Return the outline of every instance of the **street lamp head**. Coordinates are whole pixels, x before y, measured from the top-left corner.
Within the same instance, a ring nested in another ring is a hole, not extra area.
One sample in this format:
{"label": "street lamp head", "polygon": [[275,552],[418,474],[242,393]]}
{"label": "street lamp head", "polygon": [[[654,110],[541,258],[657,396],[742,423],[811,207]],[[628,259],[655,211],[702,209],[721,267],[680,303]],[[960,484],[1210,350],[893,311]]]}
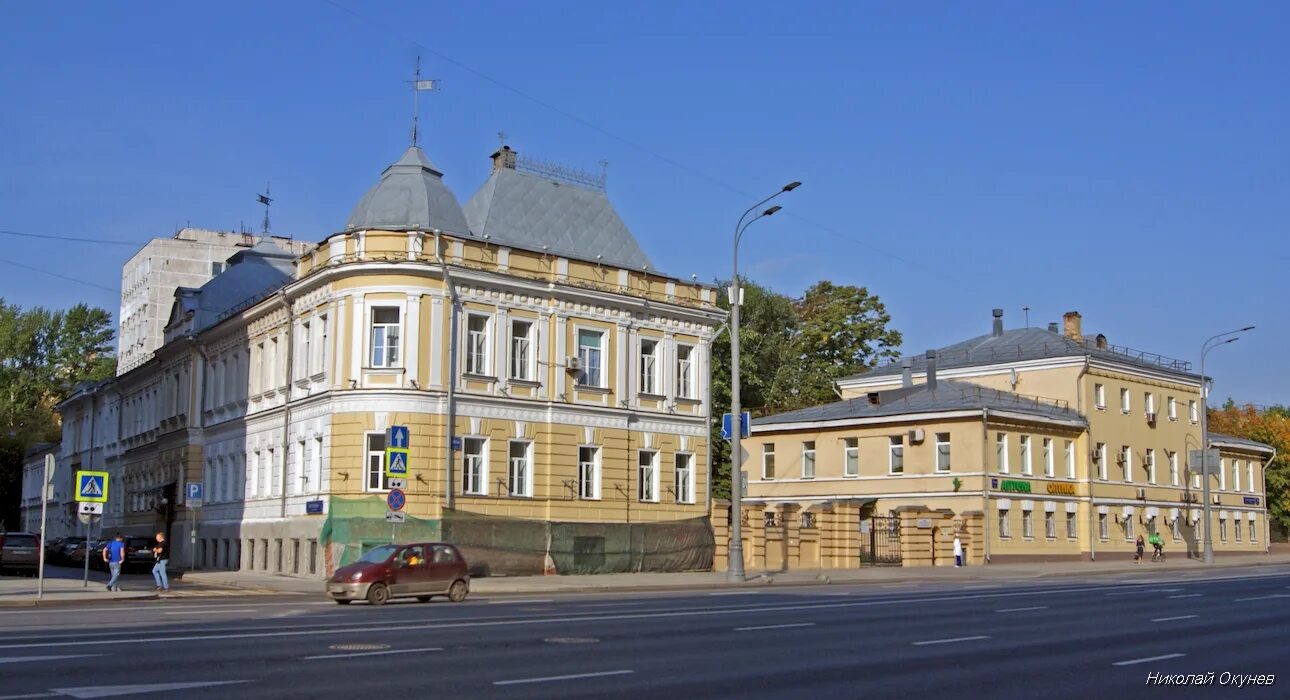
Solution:
{"label": "street lamp head", "polygon": [[793,181],[782,188],[782,192],[790,192],[803,184],[799,181]]}
{"label": "street lamp head", "polygon": [[1237,332],[1243,332],[1250,331],[1255,329],[1255,326],[1251,325],[1241,329],[1241,330]]}
{"label": "street lamp head", "polygon": [[1235,342],[1241,338],[1238,336],[1226,340],[1219,344],[1225,344]]}
{"label": "street lamp head", "polygon": [[762,214],[762,216],[770,216],[774,214],[782,209],[782,206],[776,205],[765,210]]}

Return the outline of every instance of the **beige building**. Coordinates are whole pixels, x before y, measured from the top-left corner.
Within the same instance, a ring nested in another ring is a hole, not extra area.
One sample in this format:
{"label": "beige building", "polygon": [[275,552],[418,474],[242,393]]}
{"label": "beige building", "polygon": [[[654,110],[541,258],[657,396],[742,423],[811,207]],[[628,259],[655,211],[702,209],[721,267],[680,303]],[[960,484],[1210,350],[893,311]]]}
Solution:
{"label": "beige building", "polygon": [[[1111,345],[1104,336],[1084,337],[1079,313],[1066,314],[1063,327],[1004,330],[1000,310],[990,333],[837,382],[843,401],[755,420],[748,441],[745,554],[749,568],[846,567],[866,563],[953,564],[952,539],[958,534],[970,561],[1073,560],[1132,556],[1136,536],[1160,532],[1168,555],[1200,554],[1201,476],[1188,468],[1188,453],[1201,445],[1198,398],[1202,380],[1186,363]],[[1268,540],[1263,468],[1273,449],[1259,443],[1211,434],[1211,445],[1222,451],[1222,473],[1211,477],[1214,545],[1219,552],[1264,552]],[[719,541],[727,537],[726,516],[716,525]]]}
{"label": "beige building", "polygon": [[[356,206],[344,228],[301,256],[265,241],[232,255],[226,269],[199,288],[177,290],[161,347],[145,362],[94,393],[118,401],[113,497],[105,527],[133,531],[170,528],[178,564],[319,576],[389,540],[452,540],[464,550],[478,574],[710,569],[713,551],[708,492],[708,347],[721,318],[713,288],[657,273],[609,202],[601,179],[521,158],[507,147],[494,154],[490,177],[463,208],[421,150],[414,146],[389,168]],[[387,522],[386,433],[393,425],[409,428],[411,453],[404,523]],[[201,510],[183,508],[184,484],[203,482],[206,496]],[[83,410],[88,395],[76,396],[61,408],[67,413]]]}

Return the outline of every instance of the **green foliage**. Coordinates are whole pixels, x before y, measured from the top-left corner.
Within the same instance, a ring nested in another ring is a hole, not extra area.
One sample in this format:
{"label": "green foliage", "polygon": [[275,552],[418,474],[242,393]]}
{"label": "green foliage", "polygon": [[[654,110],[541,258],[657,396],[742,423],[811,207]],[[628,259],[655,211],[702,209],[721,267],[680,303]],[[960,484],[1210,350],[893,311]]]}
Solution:
{"label": "green foliage", "polygon": [[[824,280],[814,285],[799,299],[792,299],[744,279],[744,303],[741,309],[741,404],[756,417],[838,400],[833,390],[834,381],[875,366],[883,358],[897,357],[902,335],[889,328],[891,319],[880,299],[863,287],[840,286]],[[723,333],[714,341],[711,354],[713,411],[716,418],[729,409],[731,389],[729,333]],[[730,466],[729,443],[720,438],[720,420],[714,420],[712,439],[714,472],[713,496],[728,499],[730,491]],[[719,294],[721,308],[729,310],[726,293]],[[730,284],[719,280],[718,284],[723,290]]]}
{"label": "green foliage", "polygon": [[1210,431],[1257,441],[1270,445],[1277,450],[1276,456],[1265,469],[1266,499],[1270,519],[1284,530],[1290,529],[1290,408],[1283,406],[1274,406],[1260,410],[1250,406],[1238,406],[1229,399],[1221,409],[1210,409],[1208,417]]}

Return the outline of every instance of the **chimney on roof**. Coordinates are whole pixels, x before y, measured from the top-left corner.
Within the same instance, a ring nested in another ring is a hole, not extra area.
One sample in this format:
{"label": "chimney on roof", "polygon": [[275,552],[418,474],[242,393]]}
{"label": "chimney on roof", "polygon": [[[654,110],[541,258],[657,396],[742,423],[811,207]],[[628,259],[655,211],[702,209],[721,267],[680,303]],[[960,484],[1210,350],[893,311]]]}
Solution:
{"label": "chimney on roof", "polygon": [[907,357],[902,359],[901,368],[902,366],[902,388],[908,388],[912,386],[912,358]]}
{"label": "chimney on roof", "polygon": [[928,391],[935,391],[937,386],[936,369],[936,350],[928,350],[925,352],[926,362],[926,383]]}
{"label": "chimney on roof", "polygon": [[516,163],[517,153],[505,145],[503,145],[489,157],[493,160],[493,166],[492,173],[504,168],[512,170],[516,168]]}
{"label": "chimney on roof", "polygon": [[1082,342],[1083,339],[1081,325],[1081,315],[1076,311],[1067,312],[1063,315],[1064,329],[1064,336],[1077,342]]}
{"label": "chimney on roof", "polygon": [[1050,333],[1055,333],[1053,334],[1059,333],[1059,328],[1057,322],[1049,322],[1047,329]]}
{"label": "chimney on roof", "polygon": [[1001,337],[1004,331],[1003,320],[1003,309],[999,308],[995,308],[992,312],[993,318],[993,326],[992,333],[993,337]]}

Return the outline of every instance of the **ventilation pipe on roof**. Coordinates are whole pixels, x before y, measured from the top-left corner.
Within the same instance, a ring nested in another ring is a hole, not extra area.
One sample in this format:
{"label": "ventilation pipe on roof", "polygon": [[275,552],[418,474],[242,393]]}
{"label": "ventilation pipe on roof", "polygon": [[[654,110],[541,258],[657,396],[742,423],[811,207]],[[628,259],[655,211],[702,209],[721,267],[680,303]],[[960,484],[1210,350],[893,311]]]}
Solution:
{"label": "ventilation pipe on roof", "polygon": [[1081,316],[1076,310],[1063,314],[1064,330],[1064,335],[1068,338],[1077,342],[1082,342],[1083,338],[1081,324]]}
{"label": "ventilation pipe on roof", "polygon": [[1055,322],[1050,322],[1047,327],[1047,330],[1051,333],[1055,333],[1053,334],[1059,333],[1059,325]]}
{"label": "ventilation pipe on roof", "polygon": [[902,369],[902,388],[908,388],[912,386],[912,358],[903,358],[901,363]]}
{"label": "ventilation pipe on roof", "polygon": [[1003,320],[1003,309],[999,308],[995,308],[992,312],[993,318],[993,324],[992,333],[993,337],[1001,337],[1004,331]]}
{"label": "ventilation pipe on roof", "polygon": [[926,360],[926,383],[928,391],[935,391],[937,386],[936,369],[936,350],[927,350],[925,354]]}

